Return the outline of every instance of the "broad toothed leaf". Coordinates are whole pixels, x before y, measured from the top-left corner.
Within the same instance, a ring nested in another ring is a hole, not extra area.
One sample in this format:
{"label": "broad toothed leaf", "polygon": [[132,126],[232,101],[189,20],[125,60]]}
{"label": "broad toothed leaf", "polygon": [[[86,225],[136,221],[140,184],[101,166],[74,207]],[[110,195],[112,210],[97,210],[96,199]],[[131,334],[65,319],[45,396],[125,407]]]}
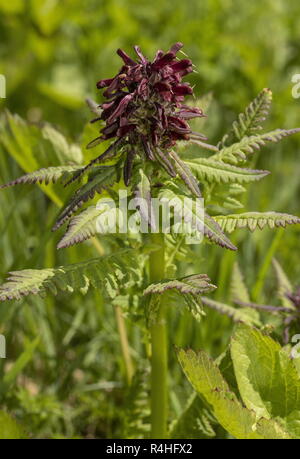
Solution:
{"label": "broad toothed leaf", "polygon": [[20,271],[11,272],[7,282],[0,287],[0,301],[13,300],[19,300],[23,297],[31,294],[44,296],[48,291],[55,295],[59,290],[71,292],[79,290],[85,293],[90,286],[101,289],[110,297],[115,297],[118,293],[121,287],[128,288],[134,281],[138,281],[136,253],[130,250],[125,250],[112,255],[89,260],[85,262],[60,267],[53,269],[28,269]]}
{"label": "broad toothed leaf", "polygon": [[261,333],[257,330],[244,325],[240,324],[237,329],[232,339],[231,346],[231,355],[235,373],[240,393],[244,403],[247,408],[256,412],[258,417],[272,418],[277,420],[285,430],[291,434],[294,438],[299,438],[300,434],[300,425],[299,421],[300,413],[300,379],[293,362],[286,351],[276,342],[270,337]]}
{"label": "broad toothed leaf", "polygon": [[216,364],[208,356],[205,352],[201,351],[197,353],[191,350],[187,350],[179,349],[177,352],[179,361],[185,374],[193,387],[204,401],[208,404],[213,414],[220,424],[234,437],[238,439],[290,439],[290,435],[273,420],[262,419],[257,418],[255,412],[251,411],[243,406],[236,397],[235,393],[231,391],[228,385]]}
{"label": "broad toothed leaf", "polygon": [[0,186],[0,189],[2,189],[20,184],[29,184],[44,183],[46,184],[51,183],[55,183],[59,180],[63,181],[73,174],[73,173],[81,168],[81,166],[59,166],[53,167],[43,168],[33,172],[24,175],[12,181]]}
{"label": "broad toothed leaf", "polygon": [[95,168],[96,172],[94,172],[88,182],[79,189],[77,191],[74,195],[69,203],[59,217],[56,223],[53,228],[53,231],[57,229],[69,219],[72,214],[86,202],[94,197],[96,193],[101,193],[105,189],[110,186],[115,182],[117,176],[117,172],[115,166],[102,166]]}
{"label": "broad toothed leaf", "polygon": [[263,170],[255,170],[244,168],[242,168],[219,161],[207,158],[196,158],[194,159],[186,159],[185,162],[188,165],[199,181],[206,180],[211,183],[237,183],[241,184],[248,183],[259,180],[269,174],[269,171]]}
{"label": "broad toothed leaf", "polygon": [[216,216],[214,217],[221,227],[223,231],[230,233],[236,229],[243,228],[247,228],[251,231],[253,231],[258,228],[258,229],[262,229],[267,226],[272,229],[276,227],[285,227],[290,224],[300,224],[300,218],[292,215],[282,213],[270,212],[261,213],[257,212],[249,212],[247,213],[237,214],[233,214],[225,216]]}
{"label": "broad toothed leaf", "polygon": [[228,163],[233,164],[237,164],[241,161],[246,160],[248,156],[252,154],[263,146],[270,142],[278,142],[282,139],[286,137],[300,132],[300,128],[286,130],[284,129],[277,129],[273,131],[249,137],[245,136],[240,141],[222,149],[216,154],[211,157],[211,159]]}
{"label": "broad toothed leaf", "polygon": [[248,136],[256,133],[262,129],[262,124],[265,120],[269,112],[270,107],[272,100],[272,92],[269,88],[264,88],[252,102],[246,107],[245,112],[240,114],[237,121],[234,121],[231,129],[228,134],[225,135],[220,143],[221,148],[226,146],[233,142],[241,140],[244,136]]}

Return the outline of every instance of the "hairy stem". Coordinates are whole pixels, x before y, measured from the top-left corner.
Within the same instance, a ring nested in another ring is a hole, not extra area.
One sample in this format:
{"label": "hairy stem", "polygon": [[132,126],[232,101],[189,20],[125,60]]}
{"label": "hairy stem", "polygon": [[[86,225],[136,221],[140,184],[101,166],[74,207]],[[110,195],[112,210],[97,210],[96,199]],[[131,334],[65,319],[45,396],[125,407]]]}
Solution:
{"label": "hairy stem", "polygon": [[129,344],[127,334],[125,322],[120,306],[116,306],[115,310],[116,318],[118,329],[120,339],[121,349],[125,365],[127,382],[130,384],[134,373],[134,368],[130,352]]}
{"label": "hairy stem", "polygon": [[[150,328],[152,352],[151,359],[151,438],[156,439],[163,439],[167,438],[168,395],[167,370],[168,370],[167,351],[167,335],[165,315],[165,306],[162,298],[158,307],[157,320],[152,324]],[[160,246],[160,249],[151,253],[150,258],[150,276],[151,282],[156,282],[162,280],[165,274],[165,263],[164,236],[161,234],[152,234],[152,243]]]}

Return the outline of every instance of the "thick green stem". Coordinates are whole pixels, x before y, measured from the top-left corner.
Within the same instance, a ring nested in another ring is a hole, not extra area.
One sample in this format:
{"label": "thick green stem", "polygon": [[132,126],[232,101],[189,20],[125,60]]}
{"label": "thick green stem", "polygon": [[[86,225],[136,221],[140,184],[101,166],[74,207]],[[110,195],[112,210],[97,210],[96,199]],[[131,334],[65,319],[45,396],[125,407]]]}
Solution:
{"label": "thick green stem", "polygon": [[[167,335],[165,315],[165,306],[162,299],[160,303],[156,321],[150,327],[152,351],[151,360],[151,438],[156,439],[163,439],[167,438],[168,395],[168,385],[167,380],[168,376],[167,343]],[[150,256],[150,276],[151,282],[156,282],[163,279],[165,275],[165,263],[164,234],[152,234],[152,243],[160,245],[160,249],[153,252]]]}

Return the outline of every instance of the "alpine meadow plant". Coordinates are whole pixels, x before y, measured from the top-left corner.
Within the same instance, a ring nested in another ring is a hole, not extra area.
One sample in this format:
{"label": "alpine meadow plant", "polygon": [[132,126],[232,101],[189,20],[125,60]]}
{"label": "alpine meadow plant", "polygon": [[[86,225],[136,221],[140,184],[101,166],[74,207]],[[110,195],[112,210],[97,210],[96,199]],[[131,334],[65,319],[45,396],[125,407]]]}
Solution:
{"label": "alpine meadow plant", "polygon": [[[112,242],[111,246],[120,248],[76,264],[45,269],[28,269],[10,273],[7,281],[0,289],[0,301],[15,300],[31,294],[43,295],[63,291],[70,293],[76,290],[86,293],[90,286],[100,289],[113,305],[120,305],[129,317],[139,320],[150,337],[151,383],[151,433],[144,434],[153,438],[166,438],[173,435],[168,412],[168,399],[167,312],[170,305],[185,303],[197,321],[204,315],[203,305],[212,306],[206,295],[216,289],[207,274],[199,273],[183,277],[176,277],[176,261],[189,262],[193,257],[193,250],[184,242],[188,225],[192,225],[193,233],[205,241],[235,252],[237,248],[226,235],[240,228],[257,229],[281,227],[300,222],[299,218],[288,214],[272,212],[261,213],[250,211],[237,213],[243,206],[241,200],[246,185],[268,176],[269,171],[252,169],[246,166],[254,153],[269,143],[276,142],[300,131],[300,129],[277,129],[270,132],[262,132],[262,125],[268,114],[272,98],[271,89],[263,89],[233,124],[229,130],[216,145],[208,144],[206,136],[194,130],[197,122],[206,116],[201,107],[201,100],[194,99],[189,107],[186,103],[187,96],[193,96],[193,88],[182,79],[193,71],[193,64],[189,58],[178,59],[182,44],[177,42],[168,52],[158,51],[151,62],[145,57],[138,46],[134,47],[136,55],[134,59],[121,50],[117,51],[124,64],[115,77],[100,80],[96,87],[103,91],[104,102],[99,105],[89,99],[88,103],[96,116],[91,122],[100,124],[100,134],[88,144],[87,148],[99,148],[99,154],[89,162],[72,162],[31,172],[2,186],[4,188],[19,184],[61,182],[76,189],[54,224],[53,231],[67,223],[67,229],[57,247],[62,249],[92,238],[99,250],[99,241],[95,238],[102,230],[97,223],[104,212],[103,207],[97,205],[97,196],[101,195],[115,202],[115,207],[104,210],[107,221],[114,219],[119,205],[117,200],[118,192],[124,189],[134,201],[139,223],[148,229],[138,234],[102,234]],[[160,220],[160,214],[154,216],[152,204],[154,198],[161,204],[169,202],[171,209],[171,227],[165,232]],[[184,223],[178,232],[175,224],[176,218],[182,216],[182,208],[186,201]],[[255,422],[255,415],[247,409],[249,430]],[[178,351],[181,364],[187,367],[185,351]],[[197,199],[204,199],[205,211],[192,203]],[[197,389],[193,376],[187,369],[187,375]],[[92,203],[75,215],[88,201]],[[256,435],[268,427],[263,424]],[[221,400],[222,394],[215,394],[215,398]],[[241,308],[239,319],[244,321]],[[235,429],[229,428],[224,427],[234,434]]]}

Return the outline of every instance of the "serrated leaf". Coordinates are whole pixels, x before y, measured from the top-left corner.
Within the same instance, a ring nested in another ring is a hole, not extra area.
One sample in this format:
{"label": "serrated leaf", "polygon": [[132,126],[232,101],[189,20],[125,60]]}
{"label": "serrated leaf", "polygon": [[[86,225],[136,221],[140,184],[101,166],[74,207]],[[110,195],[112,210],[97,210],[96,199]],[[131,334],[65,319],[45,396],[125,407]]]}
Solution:
{"label": "serrated leaf", "polygon": [[193,387],[211,408],[212,412],[221,425],[232,435],[238,439],[263,439],[290,438],[288,434],[273,420],[257,419],[255,413],[243,407],[238,400],[235,394],[230,390],[219,369],[215,363],[209,358],[205,352],[201,351],[196,354],[193,350],[178,350],[178,357],[183,370]]}
{"label": "serrated leaf", "polygon": [[251,231],[253,231],[258,228],[258,229],[262,229],[267,226],[272,229],[276,227],[285,227],[290,224],[300,224],[300,218],[295,216],[283,213],[271,212],[266,212],[262,213],[258,212],[248,212],[246,213],[215,216],[214,218],[219,224],[223,231],[230,233],[237,229],[243,228],[247,228]]}
{"label": "serrated leaf", "polygon": [[143,295],[154,294],[162,294],[169,290],[176,290],[183,294],[187,294],[198,295],[212,291],[218,287],[210,283],[209,277],[205,274],[196,274],[176,279],[171,279],[173,280],[166,279],[156,283],[150,284],[144,291]]}
{"label": "serrated leaf", "polygon": [[203,213],[202,207],[199,212],[198,206],[195,206],[194,200],[184,194],[182,190],[174,183],[168,182],[164,188],[160,191],[159,196],[161,202],[171,203],[175,213],[184,218],[185,222],[192,223],[194,227],[192,229],[202,234],[215,243],[231,250],[236,250],[236,248],[225,235],[216,221],[212,217],[205,213]]}
{"label": "serrated leaf", "polygon": [[117,173],[115,166],[101,166],[97,167],[87,183],[77,190],[71,199],[69,203],[65,208],[58,218],[56,223],[53,228],[53,231],[57,230],[63,224],[70,218],[72,214],[86,202],[94,197],[96,193],[101,193],[105,189],[113,184],[116,179]]}
{"label": "serrated leaf", "polygon": [[245,309],[238,309],[224,303],[219,302],[203,296],[201,298],[203,305],[207,306],[217,311],[222,314],[226,315],[236,322],[242,322],[246,323],[250,325],[255,325],[260,326],[259,315],[255,314],[254,311],[249,308]]}
{"label": "serrated leaf", "polygon": [[96,235],[97,233],[97,218],[103,213],[104,209],[99,209],[95,206],[89,206],[86,210],[82,211],[79,215],[75,216],[70,220],[66,233],[60,241],[57,246],[58,249],[66,248],[78,243],[82,242]]}
{"label": "serrated leaf", "polygon": [[180,158],[175,151],[171,151],[169,154],[172,159],[173,159],[176,172],[177,172],[180,177],[189,189],[195,196],[200,197],[201,197],[201,193],[198,184],[189,167],[184,161],[180,159]]}
{"label": "serrated leaf", "polygon": [[[156,283],[151,284],[144,290],[143,295],[158,295],[163,294],[167,291],[174,291],[180,294],[180,296],[186,303],[190,311],[197,320],[199,320],[203,314],[202,309],[202,305],[200,295],[215,290],[216,286],[210,283],[210,280],[206,274],[197,274],[195,275],[188,276],[178,279],[166,279]],[[157,315],[157,308],[159,304],[156,298],[152,296],[148,304],[147,312],[148,318],[148,322],[155,322]]]}
{"label": "serrated leaf", "polygon": [[300,132],[299,128],[286,130],[284,129],[277,129],[273,131],[249,137],[245,136],[239,141],[229,146],[222,149],[216,154],[211,157],[211,159],[226,162],[224,163],[236,164],[247,159],[249,155],[251,155],[269,142],[278,142],[283,139],[283,138],[294,134]]}
{"label": "serrated leaf", "polygon": [[240,393],[247,408],[255,411],[259,417],[272,418],[277,420],[287,432],[296,438],[300,438],[300,379],[296,369],[291,360],[285,351],[281,349],[280,345],[267,335],[264,335],[260,332],[245,325],[239,325],[232,339],[231,348],[231,354]]}
{"label": "serrated leaf", "polygon": [[0,189],[2,189],[20,184],[34,184],[39,183],[39,184],[43,183],[47,184],[51,183],[55,183],[59,180],[63,181],[69,177],[77,170],[81,168],[81,166],[73,166],[62,166],[43,168],[33,172],[24,175],[16,179],[5,184],[0,186]]}
{"label": "serrated leaf", "polygon": [[185,162],[189,167],[199,181],[205,180],[211,183],[236,183],[241,184],[248,183],[262,179],[269,174],[269,171],[261,170],[255,170],[239,167],[219,161],[208,158],[197,158],[193,159],[186,159]]}
{"label": "serrated leaf", "polygon": [[246,135],[250,135],[256,133],[262,129],[262,124],[265,120],[268,114],[272,100],[272,92],[269,88],[264,88],[252,102],[246,107],[245,112],[240,114],[237,120],[233,122],[232,127],[228,134],[225,135],[220,143],[220,146],[223,147],[233,142],[238,141]]}
{"label": "serrated leaf", "polygon": [[242,203],[238,200],[229,196],[228,195],[224,201],[223,206],[226,209],[233,210],[240,209],[244,207]]}
{"label": "serrated leaf", "polygon": [[75,290],[81,290],[84,294],[90,286],[100,289],[109,296],[113,298],[118,294],[121,288],[126,289],[135,282],[138,282],[142,267],[142,261],[137,262],[137,256],[133,250],[124,250],[114,254],[71,265],[62,266],[58,268],[50,269],[28,269],[20,271],[11,272],[7,282],[0,287],[0,301],[15,300],[19,300],[23,297],[31,294],[44,296],[49,291],[55,294],[58,290],[63,291],[72,292]]}

